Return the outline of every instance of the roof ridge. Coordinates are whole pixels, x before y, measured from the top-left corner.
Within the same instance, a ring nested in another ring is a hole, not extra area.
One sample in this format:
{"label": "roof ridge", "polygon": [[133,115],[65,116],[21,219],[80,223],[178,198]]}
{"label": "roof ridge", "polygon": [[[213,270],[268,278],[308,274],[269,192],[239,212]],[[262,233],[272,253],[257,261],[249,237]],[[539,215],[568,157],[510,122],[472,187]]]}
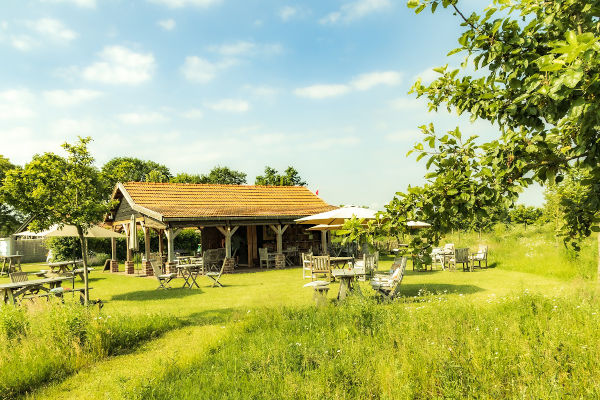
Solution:
{"label": "roof ridge", "polygon": [[174,186],[178,185],[189,186],[202,186],[235,187],[260,188],[279,188],[277,189],[286,188],[301,188],[311,191],[305,186],[301,186],[297,185],[291,186],[269,185],[252,185],[244,184],[246,185],[228,184],[206,183],[195,183],[173,182],[149,182],[131,181],[126,182],[122,182],[123,185],[127,185],[132,184],[137,185],[160,186]]}

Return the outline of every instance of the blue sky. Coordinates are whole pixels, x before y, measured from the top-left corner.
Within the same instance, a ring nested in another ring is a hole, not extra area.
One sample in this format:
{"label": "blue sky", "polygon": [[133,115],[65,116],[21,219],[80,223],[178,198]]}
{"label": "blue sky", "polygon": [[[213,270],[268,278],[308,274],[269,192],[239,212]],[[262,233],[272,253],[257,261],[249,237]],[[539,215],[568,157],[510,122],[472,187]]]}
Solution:
{"label": "blue sky", "polygon": [[[218,164],[247,172],[250,184],[267,164],[283,171],[289,164],[298,169],[312,191],[317,191],[328,203],[365,205],[379,209],[410,184],[422,184],[424,166],[405,154],[420,137],[417,126],[433,121],[440,132],[460,126],[464,134],[477,134],[484,138],[497,137],[497,130],[487,124],[444,113],[428,114],[424,103],[407,94],[416,77],[432,80],[431,68],[448,63],[458,65],[458,60],[444,57],[455,46],[460,31],[459,20],[448,11],[415,15],[403,1],[377,0],[300,1],[166,0],[4,0],[0,8],[0,117],[1,154],[22,165],[36,153],[60,150],[60,144],[81,135],[95,138],[91,148],[99,166],[114,156],[133,156],[165,163],[173,172],[205,173]],[[523,202],[541,204],[539,188],[524,193]],[[487,3],[469,0],[462,6],[469,12]]]}

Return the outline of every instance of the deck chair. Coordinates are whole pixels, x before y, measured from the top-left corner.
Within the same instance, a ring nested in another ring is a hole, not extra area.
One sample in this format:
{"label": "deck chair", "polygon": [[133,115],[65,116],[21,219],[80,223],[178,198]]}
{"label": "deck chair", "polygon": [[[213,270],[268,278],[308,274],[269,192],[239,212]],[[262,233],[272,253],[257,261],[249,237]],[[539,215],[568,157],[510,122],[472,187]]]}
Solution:
{"label": "deck chair", "polygon": [[154,272],[154,274],[157,279],[159,283],[158,289],[170,289],[171,287],[169,284],[170,281],[175,278],[177,274],[173,273],[163,274],[160,264],[157,260],[151,260],[150,263]]}
{"label": "deck chair", "polygon": [[367,277],[371,277],[375,269],[376,258],[376,254],[363,254],[362,259],[356,260],[354,264],[354,270],[358,277],[358,281],[365,281]]}
{"label": "deck chair", "polygon": [[224,258],[222,266],[219,272],[207,272],[206,275],[208,277],[214,281],[212,287],[219,286],[219,287],[223,287],[223,285],[219,281],[223,273],[225,266],[227,262],[227,258]]}
{"label": "deck chair", "polygon": [[312,256],[312,264],[311,279],[314,280],[317,275],[321,275],[326,277],[330,281],[332,280],[330,256]]}
{"label": "deck chair", "polygon": [[394,262],[395,268],[391,274],[376,274],[371,281],[371,286],[377,293],[390,300],[396,297],[399,293],[402,280],[406,269],[407,261],[407,257],[402,257],[398,262]]}
{"label": "deck chair", "polygon": [[302,253],[302,265],[303,279],[312,279],[312,260],[313,256],[312,253]]}

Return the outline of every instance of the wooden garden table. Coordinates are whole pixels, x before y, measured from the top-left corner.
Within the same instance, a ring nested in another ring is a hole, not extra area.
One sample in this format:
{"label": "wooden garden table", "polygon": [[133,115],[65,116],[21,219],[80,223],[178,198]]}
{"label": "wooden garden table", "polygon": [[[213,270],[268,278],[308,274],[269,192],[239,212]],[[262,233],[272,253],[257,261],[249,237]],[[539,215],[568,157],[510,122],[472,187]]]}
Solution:
{"label": "wooden garden table", "polygon": [[78,264],[82,264],[84,262],[81,260],[76,260],[74,261],[63,261],[50,263],[46,264],[51,268],[52,272],[57,273],[73,272],[77,267]]}
{"label": "wooden garden table", "polygon": [[361,292],[359,285],[355,284],[355,279],[358,275],[354,270],[340,269],[332,269],[332,274],[335,278],[340,280],[340,283],[338,295],[338,300],[344,300],[349,293],[355,292],[360,294]]}
{"label": "wooden garden table", "polygon": [[[8,274],[13,273],[11,272],[21,271],[21,261],[22,255],[5,255],[0,257],[2,260],[2,268],[0,272],[0,275],[5,273]],[[6,265],[8,262],[8,268]]]}
{"label": "wooden garden table", "polygon": [[64,281],[73,279],[73,277],[65,276],[60,277],[56,277],[29,281],[0,284],[0,299],[5,304],[16,304],[16,300],[22,295],[28,292],[36,290],[41,291],[48,292],[52,289],[59,286]]}
{"label": "wooden garden table", "polygon": [[196,280],[199,275],[204,272],[202,264],[184,264],[177,266],[178,271],[184,279],[184,283],[182,287],[187,288],[185,287],[192,289],[194,285],[198,288],[200,288]]}
{"label": "wooden garden table", "polygon": [[339,267],[340,265],[343,267],[347,265],[350,262],[354,260],[354,257],[330,257],[330,264],[335,265]]}

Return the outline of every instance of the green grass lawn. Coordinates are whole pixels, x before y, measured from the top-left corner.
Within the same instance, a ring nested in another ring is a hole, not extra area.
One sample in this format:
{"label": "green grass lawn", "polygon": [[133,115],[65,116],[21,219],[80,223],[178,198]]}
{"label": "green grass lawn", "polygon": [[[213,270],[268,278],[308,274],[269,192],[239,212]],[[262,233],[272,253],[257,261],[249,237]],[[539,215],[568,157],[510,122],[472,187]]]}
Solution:
{"label": "green grass lawn", "polygon": [[[174,281],[175,290],[157,291],[157,280],[95,271],[91,275],[91,298],[101,298],[106,305],[100,313],[95,310],[90,318],[113,317],[125,326],[135,320],[140,340],[99,327],[101,338],[111,334],[127,343],[114,351],[115,344],[105,345],[102,351],[75,353],[68,360],[75,364],[59,374],[46,375],[27,396],[34,398],[214,398],[345,398],[516,397],[535,398],[534,394],[548,393],[548,399],[574,395],[587,397],[598,393],[597,383],[589,376],[599,375],[597,298],[595,292],[594,242],[591,238],[578,259],[561,248],[545,230],[496,232],[480,241],[490,244],[490,268],[471,272],[412,272],[410,265],[402,285],[402,299],[392,304],[377,304],[367,283],[362,283],[363,298],[336,304],[337,284],[329,291],[330,305],[319,309],[314,306],[311,289],[303,287],[300,268],[222,276],[223,288],[212,288],[209,278],[199,278],[201,289],[181,289],[182,279]],[[475,234],[448,238],[458,246],[472,246],[480,239]],[[2,348],[10,352],[11,346],[25,351],[26,338],[5,340]],[[389,269],[391,258],[383,257],[379,269]],[[29,318],[50,312],[33,308]],[[41,265],[27,264],[24,270],[44,269]],[[11,366],[0,360],[0,373]],[[177,322],[157,324],[156,318]],[[144,320],[155,321],[147,326],[141,325]]]}

